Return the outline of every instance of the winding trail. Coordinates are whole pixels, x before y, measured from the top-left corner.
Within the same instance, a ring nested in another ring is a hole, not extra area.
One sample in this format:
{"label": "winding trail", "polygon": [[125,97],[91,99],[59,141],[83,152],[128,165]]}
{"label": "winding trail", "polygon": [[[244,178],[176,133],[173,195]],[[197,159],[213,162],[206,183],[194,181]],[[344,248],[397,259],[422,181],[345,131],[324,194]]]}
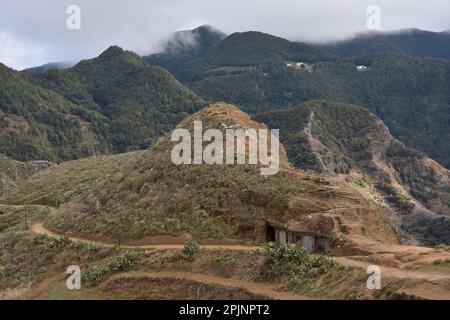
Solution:
{"label": "winding trail", "polygon": [[[371,252],[373,252],[373,257],[379,256],[383,257],[396,256],[400,254],[405,255],[412,259],[407,259],[401,264],[397,258],[387,260],[385,265],[383,259],[373,263],[359,259],[362,257],[332,257],[336,262],[343,265],[366,270],[369,265],[376,264],[380,266],[382,278],[410,279],[425,280],[432,285],[436,286],[441,282],[448,283],[450,280],[450,273],[444,273],[429,272],[420,270],[412,270],[412,267],[417,264],[428,264],[437,259],[445,259],[449,257],[449,253],[423,247],[381,244],[367,239],[355,239],[355,241]],[[256,283],[240,280],[219,277],[211,275],[185,272],[133,272],[113,275],[107,281],[121,277],[140,277],[183,278],[200,282],[211,283],[236,287],[241,287],[251,292],[266,295],[275,299],[307,299],[308,297],[285,292],[275,291],[273,285],[265,283]],[[159,250],[176,249],[180,250],[184,248],[184,244],[160,244],[126,245],[121,245],[122,248]],[[206,250],[262,250],[263,246],[227,245],[215,244],[213,245],[200,245],[200,248]],[[38,223],[30,226],[30,231],[39,234],[44,234],[51,237],[57,237],[62,235],[48,229],[41,223]],[[73,237],[68,237],[73,241],[80,241],[86,243],[112,247],[116,246],[116,244]],[[33,207],[47,207],[39,205],[6,205],[6,206],[18,208]],[[425,291],[422,295],[430,297],[429,294],[443,288],[436,287]],[[446,289],[439,294],[440,298],[448,299],[450,295]],[[397,262],[397,265],[390,265],[389,260]],[[51,211],[56,209],[49,207]]]}
{"label": "winding trail", "polygon": [[313,298],[303,295],[301,295],[283,291],[277,291],[274,284],[254,282],[239,279],[226,278],[208,274],[204,274],[180,271],[173,271],[169,272],[130,272],[114,274],[99,285],[100,288],[105,288],[108,284],[117,279],[132,279],[151,278],[182,279],[189,280],[201,283],[218,285],[235,288],[243,289],[254,294],[262,295],[277,300],[310,300]]}
{"label": "winding trail", "polygon": [[[447,274],[441,274],[397,268],[380,264],[381,271],[383,277],[389,277],[401,279],[421,279],[433,282],[444,280],[450,280],[450,276]],[[136,249],[152,249],[156,250],[179,249],[183,249],[185,245],[179,244],[155,244],[151,245],[122,245],[121,248]],[[249,250],[264,249],[260,246],[228,245],[200,245],[200,249],[213,250],[218,250],[222,249],[229,250]],[[358,260],[351,257],[331,257],[338,263],[347,266],[349,266],[366,270],[369,265],[375,264]],[[44,234],[53,237],[61,236],[60,235],[44,227],[43,224],[39,223],[31,226],[31,231],[38,234]],[[81,241],[90,244],[96,244],[104,246],[113,247],[116,245],[114,244],[87,240],[74,237],[69,237],[73,241]]]}
{"label": "winding trail", "polygon": [[[121,245],[121,248],[138,249],[153,249],[157,250],[174,249],[184,249],[184,244],[150,244],[148,245]],[[200,249],[213,250],[223,249],[232,250],[243,250],[241,251],[250,250],[263,249],[263,246],[231,245],[200,245]],[[30,230],[37,234],[44,234],[51,237],[57,237],[61,235],[46,228],[42,223],[31,225]],[[75,241],[81,241],[90,244],[95,244],[110,247],[114,247],[117,245],[115,244],[83,239],[75,237],[69,237],[70,240]]]}
{"label": "winding trail", "polygon": [[[235,288],[243,289],[254,294],[262,295],[277,300],[311,300],[312,298],[308,296],[277,290],[275,284],[255,282],[244,280],[220,277],[215,275],[188,272],[182,271],[160,272],[129,272],[114,274],[101,283],[99,287],[103,288],[116,279],[127,278],[151,278],[184,279],[207,284],[212,284]],[[237,250],[251,250],[260,249],[263,247],[255,246],[231,245],[200,245],[201,249],[214,250],[220,249]],[[169,244],[161,244],[159,245],[146,245],[132,246],[128,245],[122,246],[123,248],[140,249],[154,249],[158,250],[171,249],[183,249],[185,245]],[[51,283],[60,280],[61,276],[57,275],[45,281],[33,292],[32,297],[37,298],[46,290]],[[44,227],[42,223],[31,225],[30,230],[37,234],[44,234],[50,237],[58,237],[60,235]],[[82,239],[74,237],[68,237],[73,241],[81,241],[90,244],[97,244],[110,247],[115,246],[114,244],[100,242]]]}

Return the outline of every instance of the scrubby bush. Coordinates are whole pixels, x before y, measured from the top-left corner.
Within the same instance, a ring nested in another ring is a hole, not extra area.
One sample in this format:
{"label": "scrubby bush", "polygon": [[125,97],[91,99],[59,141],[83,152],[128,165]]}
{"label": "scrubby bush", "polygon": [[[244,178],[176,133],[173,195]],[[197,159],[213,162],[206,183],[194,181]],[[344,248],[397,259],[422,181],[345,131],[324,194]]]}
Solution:
{"label": "scrubby bush", "polygon": [[101,280],[106,273],[106,271],[105,267],[100,267],[94,266],[87,269],[84,274],[84,279],[88,282],[97,282]]}
{"label": "scrubby bush", "polygon": [[326,256],[309,256],[304,249],[294,244],[290,244],[282,245],[274,243],[270,243],[266,245],[265,250],[266,261],[262,269],[262,274],[264,278],[272,280],[285,280],[292,281],[295,279],[312,277],[326,273],[336,266],[335,262]]}
{"label": "scrubby bush", "polygon": [[125,271],[129,270],[133,267],[137,257],[136,253],[130,251],[126,251],[114,260],[108,264],[108,269],[113,272]]}
{"label": "scrubby bush", "polygon": [[450,268],[450,259],[438,259],[433,261],[433,265],[435,265],[440,266],[438,265],[445,266],[449,266]]}
{"label": "scrubby bush", "polygon": [[192,261],[196,258],[195,257],[200,250],[199,244],[196,241],[192,240],[186,243],[183,250],[183,256],[187,259]]}
{"label": "scrubby bush", "polygon": [[39,234],[35,236],[33,240],[33,244],[35,245],[39,245],[44,243],[50,238],[45,234]]}
{"label": "scrubby bush", "polygon": [[84,274],[84,279],[88,282],[94,283],[102,280],[105,275],[109,273],[116,272],[121,272],[130,270],[135,264],[137,256],[136,252],[126,251],[120,255],[110,262],[102,267],[95,266],[88,268]]}
{"label": "scrubby bush", "polygon": [[79,250],[79,251],[84,250],[87,246],[87,244],[83,241],[76,241],[73,245],[74,249]]}
{"label": "scrubby bush", "polygon": [[439,250],[450,251],[450,246],[445,244],[439,244],[434,247]]}

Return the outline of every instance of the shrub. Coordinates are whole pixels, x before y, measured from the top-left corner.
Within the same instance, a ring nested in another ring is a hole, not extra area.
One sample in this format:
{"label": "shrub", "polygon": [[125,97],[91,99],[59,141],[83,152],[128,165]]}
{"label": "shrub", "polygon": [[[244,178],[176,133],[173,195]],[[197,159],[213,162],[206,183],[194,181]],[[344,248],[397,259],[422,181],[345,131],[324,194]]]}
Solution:
{"label": "shrub", "polygon": [[97,282],[101,280],[106,273],[107,272],[104,266],[102,268],[94,266],[87,269],[84,274],[84,279],[88,282]]}
{"label": "shrub", "polygon": [[57,238],[53,238],[47,243],[43,249],[43,251],[49,253],[53,253],[58,251],[70,245],[71,241],[68,236],[62,236]]}
{"label": "shrub", "polygon": [[433,265],[439,265],[446,266],[446,265],[450,266],[450,259],[438,259],[433,261]]}
{"label": "shrub", "polygon": [[266,260],[262,270],[262,274],[264,278],[274,280],[287,280],[290,282],[299,278],[303,278],[312,277],[326,273],[336,266],[335,262],[326,256],[309,256],[303,248],[300,248],[294,244],[281,245],[276,243],[268,243],[265,248],[265,252]]}
{"label": "shrub", "polygon": [[84,250],[87,246],[87,244],[83,241],[79,241],[81,240],[77,241],[73,244],[73,246],[75,250],[80,250],[78,251]]}
{"label": "shrub", "polygon": [[434,247],[439,250],[450,251],[450,246],[445,244],[439,244]]}
{"label": "shrub", "polygon": [[197,242],[193,240],[191,240],[186,243],[183,250],[183,256],[187,259],[192,261],[194,260],[196,255],[200,250],[200,248]]}
{"label": "shrub", "polygon": [[35,236],[33,240],[33,244],[35,245],[39,245],[44,243],[50,238],[45,234],[39,234]]}
{"label": "shrub", "polygon": [[133,267],[137,257],[136,253],[130,251],[126,251],[114,260],[108,264],[108,270],[112,272],[125,271],[129,270]]}
{"label": "shrub", "polygon": [[87,269],[84,275],[84,279],[88,282],[97,282],[103,279],[104,276],[109,273],[114,272],[128,271],[134,266],[137,257],[137,253],[129,251],[126,251],[102,267],[93,266]]}
{"label": "shrub", "polygon": [[88,249],[89,251],[90,252],[94,254],[100,252],[102,248],[102,245],[101,245],[97,243],[92,243],[88,245]]}

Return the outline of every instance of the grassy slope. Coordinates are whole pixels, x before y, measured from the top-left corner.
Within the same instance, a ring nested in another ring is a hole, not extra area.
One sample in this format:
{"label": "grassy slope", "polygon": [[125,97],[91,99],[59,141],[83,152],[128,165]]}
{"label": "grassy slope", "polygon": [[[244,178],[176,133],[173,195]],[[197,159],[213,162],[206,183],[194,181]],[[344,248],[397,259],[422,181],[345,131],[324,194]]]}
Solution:
{"label": "grassy slope", "polygon": [[74,197],[83,193],[89,193],[101,182],[120,173],[123,165],[126,161],[139,155],[143,151],[137,151],[128,153],[115,155],[94,157],[71,161],[64,162],[52,168],[36,173],[27,180],[20,184],[17,191],[4,200],[12,204],[35,204],[48,205],[56,207],[71,200]]}
{"label": "grassy slope", "polygon": [[15,191],[17,187],[17,185],[31,175],[39,171],[47,168],[53,165],[53,163],[45,161],[40,161],[22,162],[14,160],[1,154],[0,155],[0,197],[4,194],[9,194]]}

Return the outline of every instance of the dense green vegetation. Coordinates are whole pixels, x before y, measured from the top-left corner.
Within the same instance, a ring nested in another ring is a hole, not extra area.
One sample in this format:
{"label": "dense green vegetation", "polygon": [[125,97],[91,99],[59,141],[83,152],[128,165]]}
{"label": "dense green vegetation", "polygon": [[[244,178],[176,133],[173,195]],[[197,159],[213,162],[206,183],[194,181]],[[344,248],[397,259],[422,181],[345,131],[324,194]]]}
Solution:
{"label": "dense green vegetation", "polygon": [[282,245],[275,243],[270,243],[266,245],[264,250],[265,260],[264,264],[261,268],[261,275],[263,279],[284,283],[290,290],[310,295],[319,296],[323,296],[336,290],[337,282],[346,281],[346,287],[340,294],[341,298],[346,299],[356,299],[364,297],[364,284],[366,280],[363,272],[356,270],[348,270],[350,269],[338,264],[329,257],[321,255],[308,255],[303,249],[293,244]]}
{"label": "dense green vegetation", "polygon": [[[54,70],[43,75],[43,84],[54,90],[85,109],[98,111],[108,119],[108,127],[99,129],[111,144],[114,152],[121,152],[145,148],[154,143],[157,138],[172,128],[186,116],[197,110],[201,103],[201,99],[177,82],[171,75],[161,68],[151,67],[142,59],[133,53],[124,51],[118,47],[111,47],[97,58],[92,60],[82,61],[73,68],[68,70]],[[85,120],[90,121],[89,112],[85,113],[80,112],[80,117],[87,116]]]}
{"label": "dense green vegetation", "polygon": [[[333,102],[316,100],[301,104],[297,107],[257,114],[254,116],[255,120],[263,122],[272,128],[280,128],[280,134],[281,140],[285,146],[290,161],[299,168],[323,172],[332,170],[338,173],[348,173],[357,162],[371,160],[372,157],[368,135],[373,131],[378,129],[379,124],[370,112],[359,106]],[[305,130],[309,126],[310,134],[322,144],[324,149],[321,153],[321,163],[314,154]]]}
{"label": "dense green vegetation", "polygon": [[[93,154],[133,150],[147,147],[187,115],[196,111],[202,100],[180,84],[162,69],[146,65],[144,61],[165,67],[201,96],[210,101],[222,100],[236,104],[244,110],[251,113],[293,106],[312,99],[324,99],[358,104],[365,106],[384,121],[396,138],[430,156],[446,166],[450,166],[450,134],[448,129],[450,114],[450,62],[444,60],[410,57],[418,47],[433,51],[447,34],[422,33],[417,31],[390,35],[370,35],[378,39],[401,46],[401,50],[373,50],[362,42],[360,55],[338,59],[334,54],[309,46],[258,32],[233,33],[229,37],[207,25],[194,30],[177,33],[169,41],[164,52],[140,59],[137,55],[112,47],[96,59],[81,62],[72,68],[61,70],[48,70],[36,78],[1,67],[0,76],[3,80],[0,89],[0,125],[3,129],[0,152],[19,160],[37,159],[66,160]],[[298,61],[309,63],[313,70],[289,68],[285,63]],[[369,67],[366,71],[356,71],[357,64]]]}
{"label": "dense green vegetation", "polygon": [[183,250],[183,255],[186,259],[191,260],[191,261],[195,259],[195,257],[198,253],[200,250],[200,248],[198,244],[195,240],[191,240],[186,243]]}
{"label": "dense green vegetation", "polygon": [[[414,58],[396,50],[378,53],[369,46],[362,55],[338,59],[326,52],[301,44],[257,32],[247,32],[232,34],[200,54],[183,56],[169,64],[164,62],[165,53],[148,57],[150,63],[166,67],[202,97],[215,101],[221,100],[235,104],[247,112],[253,113],[293,106],[312,99],[325,99],[363,105],[383,120],[397,139],[425,153],[445,166],[450,168],[450,131],[448,130],[450,118],[450,61],[427,58]],[[302,69],[291,68],[285,64],[291,61],[303,61],[312,64],[312,72]],[[425,48],[433,48],[432,40],[424,36],[417,46]],[[221,67],[235,67],[234,72],[212,72]],[[355,68],[360,64],[368,67],[367,71],[359,71]],[[413,45],[414,39],[408,41]]]}
{"label": "dense green vegetation", "polygon": [[32,77],[15,71],[0,64],[0,152],[15,159],[21,160],[40,159],[56,159],[73,157],[74,154],[85,155],[89,152],[87,147],[81,143],[82,137],[79,123],[66,116],[74,105],[63,97],[52,91],[44,88]]}
{"label": "dense green vegetation", "polygon": [[61,70],[50,70],[34,77],[0,66],[0,77],[2,81],[0,88],[0,118],[1,136],[0,151],[14,159],[27,160],[33,159],[68,160],[101,153],[120,152],[145,148],[154,143],[158,137],[171,129],[187,115],[197,110],[204,104],[203,100],[179,83],[166,71],[158,67],[151,66],[134,53],[124,51],[118,47],[111,47],[97,58],[80,62],[72,68]]}
{"label": "dense green vegetation", "polygon": [[321,255],[313,256],[308,255],[304,249],[294,244],[286,244],[270,243],[266,245],[264,250],[266,258],[265,266],[262,271],[264,277],[268,279],[287,279],[289,281],[297,281],[299,282],[309,277],[315,277],[326,273],[338,265],[330,258]]}
{"label": "dense green vegetation", "polygon": [[137,259],[138,255],[136,252],[130,251],[124,251],[122,254],[116,257],[101,267],[95,266],[88,268],[84,274],[84,279],[91,285],[100,281],[104,279],[107,274],[127,271],[133,268]]}
{"label": "dense green vegetation", "polygon": [[[390,55],[377,55],[369,57],[349,59],[315,64],[312,73],[301,70],[294,70],[283,65],[254,68],[237,75],[222,76],[218,77],[210,76],[190,84],[191,88],[208,99],[229,101],[237,104],[250,113],[295,105],[301,102],[316,98],[354,103],[365,106],[383,120],[396,138],[424,152],[446,166],[450,166],[450,131],[448,130],[450,115],[449,101],[450,97],[450,63],[442,60],[421,59]],[[360,64],[368,65],[369,69],[365,72],[357,71],[355,66]]]}
{"label": "dense green vegetation", "polygon": [[185,81],[199,80],[204,72],[215,67],[226,66],[258,66],[276,64],[284,64],[285,60],[312,62],[325,61],[335,59],[334,55],[314,48],[302,43],[291,42],[284,39],[260,32],[250,31],[251,32],[234,33],[220,41],[209,43],[208,47],[194,53],[190,52],[186,54],[182,51],[177,53],[178,60],[171,59],[174,55],[171,51],[149,56],[146,59],[152,64],[163,66],[173,73],[176,77]]}

